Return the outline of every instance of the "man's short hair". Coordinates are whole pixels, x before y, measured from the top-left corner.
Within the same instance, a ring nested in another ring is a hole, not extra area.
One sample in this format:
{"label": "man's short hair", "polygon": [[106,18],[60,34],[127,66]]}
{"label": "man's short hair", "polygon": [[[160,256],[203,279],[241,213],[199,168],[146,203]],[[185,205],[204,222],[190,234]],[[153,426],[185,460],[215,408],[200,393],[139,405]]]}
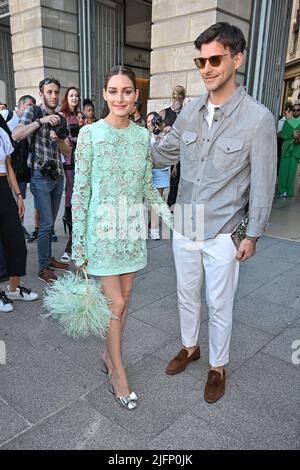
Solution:
{"label": "man's short hair", "polygon": [[29,95],[24,95],[20,97],[18,101],[18,108],[28,100],[31,100],[34,104],[35,106],[36,104],[36,100],[33,96]]}
{"label": "man's short hair", "polygon": [[186,93],[186,91],[184,87],[180,85],[177,85],[173,88],[171,98],[175,94],[181,95],[182,98],[185,99]]}
{"label": "man's short hair", "polygon": [[286,111],[291,110],[293,106],[291,102],[286,102],[288,103],[285,103],[284,107],[284,111]]}
{"label": "man's short hair", "polygon": [[134,103],[134,105],[136,108],[138,112],[140,112],[142,108],[142,104],[143,104],[141,100],[139,99],[137,99]]}
{"label": "man's short hair", "polygon": [[85,98],[83,101],[83,105],[82,103],[83,108],[87,107],[88,106],[92,106],[94,109],[95,107],[93,103],[90,98]]}
{"label": "man's short hair", "polygon": [[53,77],[47,77],[40,81],[39,86],[39,90],[43,92],[43,89],[45,85],[48,85],[53,83],[57,85],[59,89],[61,88],[61,84],[60,84],[59,80],[58,80]]}
{"label": "man's short hair", "polygon": [[246,41],[243,33],[240,28],[237,27],[226,22],[219,22],[212,25],[207,29],[199,35],[199,36],[194,42],[195,47],[200,51],[203,44],[208,44],[214,41],[221,43],[225,48],[229,48],[232,53],[243,53],[246,47]]}

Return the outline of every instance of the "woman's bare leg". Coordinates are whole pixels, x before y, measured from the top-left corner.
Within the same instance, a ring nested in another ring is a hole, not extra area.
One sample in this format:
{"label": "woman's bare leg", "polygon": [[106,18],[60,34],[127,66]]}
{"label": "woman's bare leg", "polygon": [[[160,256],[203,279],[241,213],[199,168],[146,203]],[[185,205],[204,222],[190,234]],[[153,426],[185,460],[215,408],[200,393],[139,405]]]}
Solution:
{"label": "woman's bare leg", "polygon": [[132,289],[133,282],[136,275],[136,272],[128,274],[122,275],[120,277],[122,292],[125,303],[125,307],[124,312],[122,316],[122,325],[124,331],[125,322],[127,317],[128,311],[128,307],[130,296]]}
{"label": "woman's bare leg", "polygon": [[[131,273],[127,274],[124,274],[120,275],[120,280],[123,299],[124,300],[125,306],[122,316],[122,332],[123,332],[126,319],[128,311],[128,306],[130,295],[132,288],[133,281],[136,275],[136,273]],[[108,370],[108,372],[111,372],[113,368],[111,359],[107,349],[102,353],[102,358]],[[122,350],[122,343],[121,345],[121,352]]]}
{"label": "woman's bare leg", "polygon": [[121,281],[119,276],[103,276],[101,278],[104,294],[110,299],[111,303],[110,307],[114,318],[111,320],[109,329],[106,340],[108,355],[111,361],[112,369],[111,379],[116,396],[128,396],[131,392],[128,383],[126,374],[122,360],[121,345],[123,326],[123,315],[126,307],[125,300],[123,296]]}
{"label": "woman's bare leg", "polygon": [[15,292],[17,287],[20,285],[20,277],[18,276],[11,276],[10,279],[10,290],[13,292]]}

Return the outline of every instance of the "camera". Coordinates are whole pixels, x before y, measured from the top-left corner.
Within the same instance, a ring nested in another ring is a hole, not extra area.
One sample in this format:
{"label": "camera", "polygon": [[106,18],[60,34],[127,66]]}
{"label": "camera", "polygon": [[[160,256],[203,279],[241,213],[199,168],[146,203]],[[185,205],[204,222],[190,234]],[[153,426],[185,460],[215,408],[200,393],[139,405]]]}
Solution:
{"label": "camera", "polygon": [[75,138],[78,137],[79,132],[80,128],[78,124],[70,124],[69,126],[69,130],[71,137]]}
{"label": "camera", "polygon": [[68,129],[64,127],[63,127],[59,124],[55,126],[51,126],[51,130],[53,130],[56,134],[58,138],[64,140],[67,136],[68,138],[69,133]]}
{"label": "camera", "polygon": [[162,117],[160,116],[154,116],[151,121],[151,123],[153,127],[153,134],[157,135],[162,131],[164,127],[164,123]]}
{"label": "camera", "polygon": [[41,166],[40,171],[41,175],[45,177],[48,176],[50,179],[55,180],[57,179],[59,175],[56,161],[52,160],[48,160]]}
{"label": "camera", "polygon": [[58,138],[64,140],[69,135],[69,131],[67,127],[67,123],[65,118],[62,116],[58,114],[59,118],[60,117],[60,123],[54,126],[50,126],[50,130],[53,130],[56,134]]}

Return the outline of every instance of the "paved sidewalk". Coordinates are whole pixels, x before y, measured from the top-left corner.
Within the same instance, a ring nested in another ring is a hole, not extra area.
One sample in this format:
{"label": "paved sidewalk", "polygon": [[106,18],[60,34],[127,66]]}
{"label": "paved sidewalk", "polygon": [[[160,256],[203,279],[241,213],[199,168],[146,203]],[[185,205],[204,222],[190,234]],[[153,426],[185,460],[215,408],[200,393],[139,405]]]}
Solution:
{"label": "paved sidewalk", "polygon": [[[178,315],[176,303],[176,285],[171,247],[169,241],[149,241],[149,264],[136,278],[124,340],[124,355],[130,381],[139,397],[139,407],[132,412],[122,409],[114,400],[109,390],[107,376],[99,371],[99,354],[105,342],[94,338],[76,341],[65,336],[52,320],[40,318],[43,311],[40,300],[30,303],[15,302],[15,312],[0,315],[0,339],[6,344],[6,365],[0,365],[0,449],[300,449],[300,365],[293,365],[292,354],[300,363],[300,243],[265,237],[258,242],[258,255],[241,266],[240,281],[235,303],[233,332],[230,363],[227,367],[227,384],[225,397],[211,406],[202,399],[207,375],[208,356],[207,309],[204,305],[200,341],[202,357],[177,376],[167,376],[164,371],[166,364],[181,346]],[[28,246],[28,274],[24,283],[42,296],[44,284],[37,279],[36,243]],[[66,240],[59,218],[57,225],[58,243],[53,244],[56,257],[61,256]],[[293,342],[298,340],[298,352],[292,349]]]}

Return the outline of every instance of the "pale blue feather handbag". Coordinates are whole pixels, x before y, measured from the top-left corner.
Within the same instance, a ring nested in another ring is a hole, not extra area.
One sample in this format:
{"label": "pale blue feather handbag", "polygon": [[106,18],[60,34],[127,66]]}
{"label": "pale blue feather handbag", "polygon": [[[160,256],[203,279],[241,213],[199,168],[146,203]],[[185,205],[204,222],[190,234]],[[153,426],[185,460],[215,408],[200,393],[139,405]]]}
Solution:
{"label": "pale blue feather handbag", "polygon": [[109,301],[102,292],[101,283],[93,279],[88,278],[85,270],[81,268],[81,274],[78,269],[75,275],[73,272],[67,272],[52,284],[46,287],[43,304],[49,313],[41,315],[45,318],[51,317],[58,321],[65,333],[74,338],[85,337],[92,335],[104,337],[107,333],[112,315],[109,306]]}

